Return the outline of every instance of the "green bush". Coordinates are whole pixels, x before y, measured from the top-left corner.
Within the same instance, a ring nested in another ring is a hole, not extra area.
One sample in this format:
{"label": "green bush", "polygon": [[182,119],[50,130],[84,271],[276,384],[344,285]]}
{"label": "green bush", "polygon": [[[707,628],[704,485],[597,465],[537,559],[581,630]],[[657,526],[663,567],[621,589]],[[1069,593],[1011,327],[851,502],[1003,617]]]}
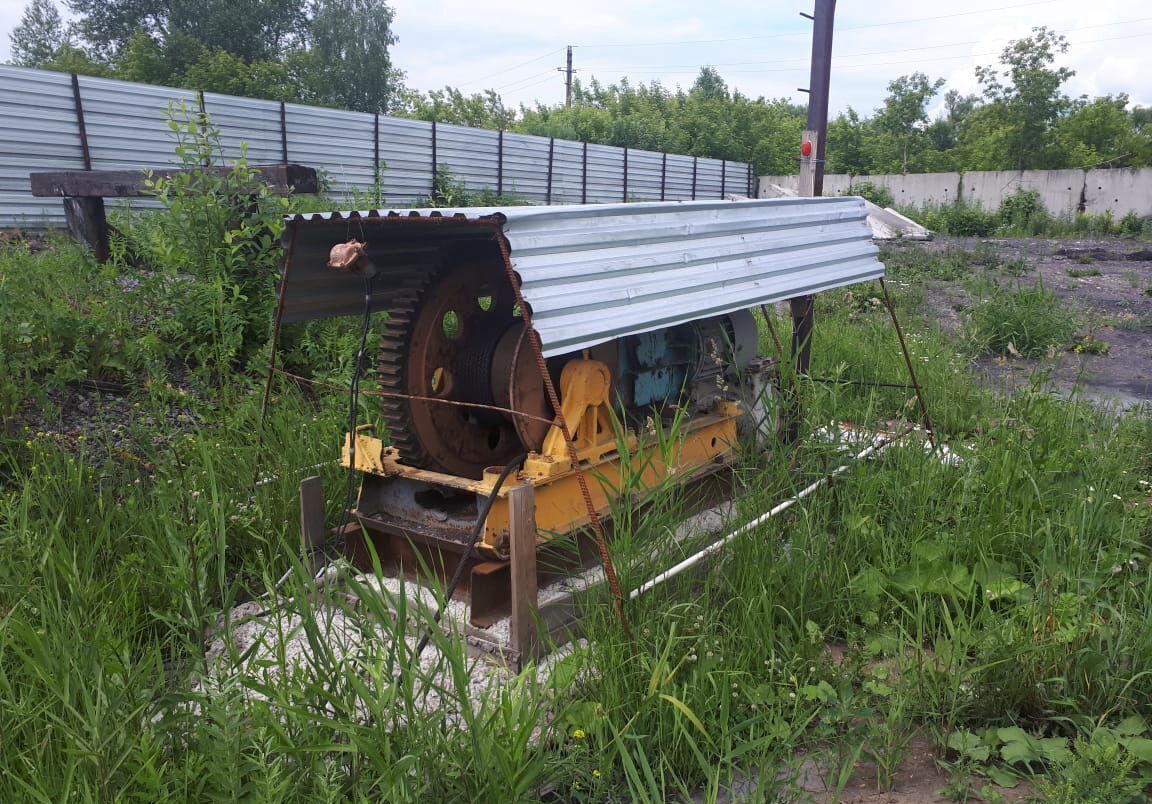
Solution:
{"label": "green bush", "polygon": [[933,232],[955,236],[965,236],[988,237],[996,233],[999,223],[998,214],[988,212],[978,205],[961,202],[925,205],[921,210],[912,212],[912,217]]}
{"label": "green bush", "polygon": [[972,307],[966,325],[966,337],[976,352],[1007,356],[1039,357],[1052,348],[1061,348],[1067,345],[1075,334],[1076,324],[1073,316],[1041,281],[1029,287],[1006,288],[998,285],[991,285],[987,297]]}
{"label": "green bush", "polygon": [[1138,215],[1134,212],[1129,212],[1120,221],[1118,226],[1120,234],[1127,236],[1138,236],[1142,234],[1144,230],[1146,222]]}
{"label": "green bush", "polygon": [[894,206],[895,200],[889,189],[868,181],[852,182],[845,191],[845,195],[862,197],[881,207],[887,208]]}
{"label": "green bush", "polygon": [[166,279],[160,286],[174,315],[157,320],[157,335],[179,345],[181,351],[214,377],[222,377],[254,356],[267,340],[281,253],[279,243],[291,199],[277,195],[248,164],[243,145],[239,158],[229,165],[223,159],[218,129],[207,118],[178,104],[169,109],[169,126],[176,139],[176,152],[184,171],[147,179],[148,192],[163,205],[163,213],[140,213],[125,229],[125,249]]}
{"label": "green bush", "polygon": [[1037,190],[1018,187],[1016,191],[1002,200],[997,213],[1000,230],[1007,232],[1014,232],[1026,235],[1035,235],[1047,231],[1050,217]]}
{"label": "green bush", "polygon": [[24,399],[42,394],[43,386],[86,380],[118,381],[152,363],[162,347],[153,340],[138,337],[139,324],[153,316],[147,290],[139,277],[114,264],[98,265],[85,248],[63,241],[52,240],[46,249],[35,251],[22,241],[0,247],[0,416],[11,415]]}

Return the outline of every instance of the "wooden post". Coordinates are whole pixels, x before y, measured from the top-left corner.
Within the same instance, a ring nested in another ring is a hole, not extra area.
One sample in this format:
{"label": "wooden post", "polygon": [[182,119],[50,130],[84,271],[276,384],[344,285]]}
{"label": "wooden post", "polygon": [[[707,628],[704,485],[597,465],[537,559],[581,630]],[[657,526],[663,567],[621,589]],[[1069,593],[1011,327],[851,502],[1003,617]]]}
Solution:
{"label": "wooden post", "polygon": [[536,533],[534,487],[528,483],[509,489],[508,496],[510,543],[512,610],[510,628],[511,648],[518,654],[521,667],[527,660],[537,658],[540,642],[538,632],[538,598],[536,556]]}
{"label": "wooden post", "polygon": [[301,480],[299,487],[301,546],[311,574],[316,573],[324,559],[317,551],[325,540],[325,504],[320,476],[313,476]]}
{"label": "wooden post", "polygon": [[97,260],[102,263],[108,261],[110,257],[109,231],[105,211],[104,199],[100,197],[65,197],[63,200],[67,227],[72,238],[89,246]]}

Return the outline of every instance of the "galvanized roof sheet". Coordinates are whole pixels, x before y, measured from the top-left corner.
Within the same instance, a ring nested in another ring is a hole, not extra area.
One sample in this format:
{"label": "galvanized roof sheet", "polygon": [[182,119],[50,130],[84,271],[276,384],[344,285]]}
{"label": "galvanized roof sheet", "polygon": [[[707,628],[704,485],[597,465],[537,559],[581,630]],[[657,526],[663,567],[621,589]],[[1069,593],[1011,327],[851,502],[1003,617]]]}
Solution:
{"label": "galvanized roof sheet", "polygon": [[[455,236],[489,237],[502,230],[547,356],[571,352],[619,337],[877,278],[883,275],[860,197],[792,198],[735,201],[655,202],[565,206],[400,210],[300,214],[289,217],[295,243],[285,302],[285,321],[356,312],[363,297],[360,281],[322,271],[328,248],[349,234],[367,239],[371,258],[387,273],[392,242],[410,258],[415,247]],[[377,237],[382,227],[404,226],[403,240]]]}

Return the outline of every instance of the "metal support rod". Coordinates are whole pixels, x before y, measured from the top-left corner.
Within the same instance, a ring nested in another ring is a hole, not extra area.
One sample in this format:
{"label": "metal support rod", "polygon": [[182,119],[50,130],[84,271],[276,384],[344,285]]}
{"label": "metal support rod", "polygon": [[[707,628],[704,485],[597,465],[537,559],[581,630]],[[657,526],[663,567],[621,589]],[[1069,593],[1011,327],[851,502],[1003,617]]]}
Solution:
{"label": "metal support rod", "polygon": [[721,160],[721,181],[720,198],[723,199],[726,195],[726,160]]}
{"label": "metal support rod", "polygon": [[662,153],[661,178],[661,188],[660,201],[666,201],[666,186],[667,164],[667,152]]}
{"label": "metal support rod", "polygon": [[71,78],[74,106],[77,122],[83,162],[85,170],[92,170],[92,163],[81,94],[77,73],[72,73]]}
{"label": "metal support rod", "polygon": [[276,309],[270,341],[270,349],[268,370],[263,391],[260,412],[260,424],[264,425],[271,396],[273,379],[276,372],[277,350],[285,309],[288,274],[292,261],[296,231],[295,223],[290,223],[287,234],[288,242],[284,255],[283,268]]}
{"label": "metal support rod", "polygon": [[697,168],[698,158],[693,156],[692,171],[691,196],[692,200],[696,200],[697,176]]}
{"label": "metal support rod", "polygon": [[431,164],[432,186],[430,194],[434,199],[436,195],[436,187],[438,176],[437,136],[437,124],[434,119],[431,124]]}
{"label": "metal support rod", "polygon": [[379,113],[374,113],[373,141],[373,162],[372,169],[374,180],[374,184],[379,188],[382,183],[382,172],[380,166],[380,159],[379,155],[380,151],[379,133],[380,117]]}
{"label": "metal support rod", "polygon": [[586,141],[582,143],[582,166],[581,203],[587,203],[587,189],[588,167],[588,144]]}
{"label": "metal support rod", "polygon": [[885,305],[888,311],[897,333],[903,355],[915,393],[921,413],[923,426],[926,432],[930,444],[934,450],[936,446],[936,437],[926,404],[905,339],[901,326],[884,279],[880,277],[880,283],[884,296]]}
{"label": "metal support rod", "polygon": [[288,164],[289,159],[288,152],[288,142],[286,122],[286,103],[282,100],[279,105],[279,115],[281,146],[281,158],[282,164]]}
{"label": "metal support rod", "polygon": [[627,145],[623,149],[623,164],[622,201],[626,203],[628,200],[628,170],[629,162],[628,157],[629,155]]}
{"label": "metal support rod", "polygon": [[853,463],[866,459],[886,449],[911,431],[906,431],[889,439],[878,438],[874,443],[854,456],[853,462],[839,466],[827,475],[819,479],[803,489],[794,496],[780,503],[765,513],[737,528],[715,542],[637,587],[629,595],[630,599],[634,599],[662,583],[682,573],[723,549],[729,543],[759,526],[791,507],[849,469]]}
{"label": "metal support rod", "polygon": [[546,205],[550,205],[552,201],[554,154],[555,138],[550,136],[549,143],[547,169],[546,200]]}
{"label": "metal support rod", "polygon": [[504,130],[501,129],[498,133],[497,144],[497,196],[503,196],[503,165],[504,143]]}

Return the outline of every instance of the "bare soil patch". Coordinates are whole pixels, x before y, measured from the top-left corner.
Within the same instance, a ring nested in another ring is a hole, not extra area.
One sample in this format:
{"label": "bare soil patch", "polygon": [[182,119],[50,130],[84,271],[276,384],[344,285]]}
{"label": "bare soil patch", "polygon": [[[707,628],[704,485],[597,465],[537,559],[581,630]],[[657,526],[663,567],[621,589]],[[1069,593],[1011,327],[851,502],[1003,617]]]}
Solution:
{"label": "bare soil patch", "polygon": [[[1019,276],[1001,275],[997,282],[1030,285],[1039,280],[1056,295],[1081,322],[1078,334],[1107,349],[1105,354],[1071,351],[1058,352],[1041,359],[984,358],[976,366],[992,385],[1009,394],[1038,380],[1042,386],[1069,396],[1073,394],[1126,407],[1152,402],[1152,250],[1146,242],[1119,240],[1077,240],[942,238],[923,246],[934,252],[958,247],[969,250],[995,248],[1004,262],[1022,261],[1029,269]],[[933,281],[927,289],[927,300],[933,313],[948,329],[959,330],[962,309],[976,301],[962,279],[953,282]]]}

